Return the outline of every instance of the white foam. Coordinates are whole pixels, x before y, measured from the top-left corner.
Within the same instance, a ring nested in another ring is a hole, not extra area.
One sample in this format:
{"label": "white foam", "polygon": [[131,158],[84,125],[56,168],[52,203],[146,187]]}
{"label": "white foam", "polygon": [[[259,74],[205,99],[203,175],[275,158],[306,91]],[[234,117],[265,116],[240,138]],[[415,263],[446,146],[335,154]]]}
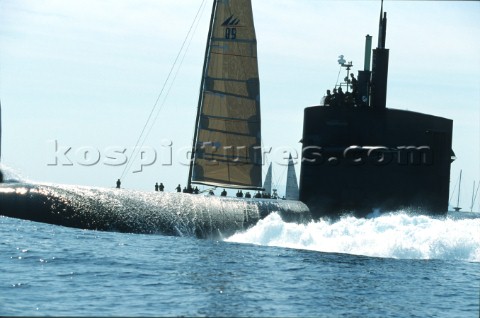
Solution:
{"label": "white foam", "polygon": [[447,218],[437,219],[426,216],[410,215],[404,212],[398,212],[365,218],[345,217],[336,222],[321,220],[304,225],[292,223],[285,223],[278,214],[274,213],[259,222],[252,228],[245,232],[236,234],[225,241],[244,243],[328,252],[343,253],[376,257],[404,259],[428,259],[461,260],[475,262],[480,262],[480,218],[472,219],[455,219]]}
{"label": "white foam", "polygon": [[3,177],[5,182],[20,182],[25,180],[18,171],[12,168],[2,164],[0,164],[0,169],[3,174]]}

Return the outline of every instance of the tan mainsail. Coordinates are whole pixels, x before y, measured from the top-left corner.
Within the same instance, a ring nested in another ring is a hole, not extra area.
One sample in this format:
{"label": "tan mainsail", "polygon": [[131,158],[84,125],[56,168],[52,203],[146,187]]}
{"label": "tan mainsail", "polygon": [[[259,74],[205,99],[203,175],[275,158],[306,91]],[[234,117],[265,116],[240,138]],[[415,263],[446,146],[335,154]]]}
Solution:
{"label": "tan mainsail", "polygon": [[257,49],[251,2],[250,0],[216,0],[214,4],[206,54],[199,104],[199,110],[194,145],[192,174],[191,182],[196,183],[233,188],[260,189],[262,185],[262,167],[259,80],[258,76]]}

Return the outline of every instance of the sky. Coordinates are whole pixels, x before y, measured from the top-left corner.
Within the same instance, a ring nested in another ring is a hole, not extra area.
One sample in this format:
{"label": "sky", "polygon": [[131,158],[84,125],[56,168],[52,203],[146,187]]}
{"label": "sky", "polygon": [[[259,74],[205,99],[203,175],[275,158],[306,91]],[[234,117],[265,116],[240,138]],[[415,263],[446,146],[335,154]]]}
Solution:
{"label": "sky", "polygon": [[[26,179],[44,182],[109,187],[123,174],[122,187],[151,191],[155,182],[164,182],[167,191],[186,184],[188,173],[186,154],[191,144],[212,1],[194,0],[95,0],[69,1],[0,0],[0,97],[3,112],[2,163]],[[262,129],[263,146],[273,148],[265,162],[273,162],[274,182],[282,196],[286,177],[285,153],[300,154],[304,107],[318,104],[327,89],[333,88],[339,74],[338,55],[353,63],[355,72],[363,68],[365,35],[371,34],[375,45],[377,38],[380,1],[253,0],[261,89]],[[384,1],[388,19],[386,47],[390,49],[387,107],[431,114],[453,120],[453,149],[458,157],[451,168],[451,192],[455,186],[459,173],[463,170],[460,205],[470,210],[473,182],[480,183],[480,43],[477,38],[480,33],[480,1]],[[155,104],[155,122],[147,127],[148,136],[143,142],[143,157],[138,156],[127,170],[118,151],[124,150],[130,155]],[[301,167],[296,164],[297,176]]]}

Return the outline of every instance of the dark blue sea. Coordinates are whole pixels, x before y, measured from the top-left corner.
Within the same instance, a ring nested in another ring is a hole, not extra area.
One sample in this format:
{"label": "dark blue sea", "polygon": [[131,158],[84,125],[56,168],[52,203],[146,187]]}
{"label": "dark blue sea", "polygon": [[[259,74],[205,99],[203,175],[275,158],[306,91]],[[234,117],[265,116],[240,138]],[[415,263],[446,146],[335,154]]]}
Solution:
{"label": "dark blue sea", "polygon": [[480,219],[477,214],[462,213],[439,219],[398,212],[364,219],[345,217],[337,222],[319,221],[304,225],[284,223],[278,215],[272,214],[252,228],[221,241],[195,238],[89,231],[0,217],[0,316],[160,316],[351,317],[479,317],[480,281]]}

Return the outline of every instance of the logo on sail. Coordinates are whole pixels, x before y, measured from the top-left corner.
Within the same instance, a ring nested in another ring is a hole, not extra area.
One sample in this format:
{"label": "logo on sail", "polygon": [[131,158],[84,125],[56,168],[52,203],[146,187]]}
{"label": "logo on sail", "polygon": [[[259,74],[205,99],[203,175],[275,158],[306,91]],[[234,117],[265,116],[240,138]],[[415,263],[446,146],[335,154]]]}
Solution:
{"label": "logo on sail", "polygon": [[224,21],[222,25],[223,26],[229,27],[230,26],[236,26],[238,25],[240,21],[239,19],[234,17],[234,15],[232,15]]}

